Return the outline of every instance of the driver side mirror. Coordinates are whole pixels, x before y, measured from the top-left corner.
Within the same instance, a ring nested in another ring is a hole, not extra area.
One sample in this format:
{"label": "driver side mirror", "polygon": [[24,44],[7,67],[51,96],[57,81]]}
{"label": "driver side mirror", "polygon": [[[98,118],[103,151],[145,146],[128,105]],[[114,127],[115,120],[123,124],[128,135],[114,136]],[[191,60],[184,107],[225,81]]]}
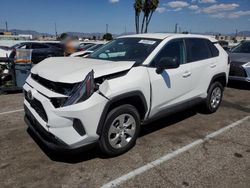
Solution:
{"label": "driver side mirror", "polygon": [[180,65],[180,64],[177,58],[168,57],[164,57],[160,59],[161,60],[157,62],[156,65],[156,73],[159,74],[163,74],[161,73],[165,70],[163,69],[174,69],[179,67]]}

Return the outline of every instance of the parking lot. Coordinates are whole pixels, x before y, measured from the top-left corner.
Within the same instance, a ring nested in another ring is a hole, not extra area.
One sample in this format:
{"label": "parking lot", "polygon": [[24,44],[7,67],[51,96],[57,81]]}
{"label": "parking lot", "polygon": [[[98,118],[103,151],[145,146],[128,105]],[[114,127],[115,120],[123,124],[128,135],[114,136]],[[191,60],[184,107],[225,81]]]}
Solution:
{"label": "parking lot", "polygon": [[32,139],[30,134],[26,131],[27,127],[23,120],[24,113],[22,110],[22,94],[12,94],[0,96],[0,183],[1,187],[108,187],[112,186],[127,187],[249,187],[250,182],[250,91],[247,86],[239,87],[234,85],[226,89],[222,105],[218,112],[211,115],[202,114],[195,108],[175,114],[142,127],[141,135],[133,149],[123,155],[113,158],[104,158],[96,148],[91,150],[72,155],[58,154],[47,149],[38,142],[37,143]]}

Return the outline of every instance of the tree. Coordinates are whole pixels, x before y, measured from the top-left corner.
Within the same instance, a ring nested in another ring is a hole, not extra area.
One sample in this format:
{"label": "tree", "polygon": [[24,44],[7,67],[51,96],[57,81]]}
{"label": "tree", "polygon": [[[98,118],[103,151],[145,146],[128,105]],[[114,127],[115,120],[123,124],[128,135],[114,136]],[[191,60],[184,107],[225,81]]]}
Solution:
{"label": "tree", "polygon": [[153,14],[157,8],[159,4],[159,0],[148,0],[147,4],[147,8],[148,10],[146,12],[146,24],[145,31],[143,32],[147,33],[148,27],[151,20]]}
{"label": "tree", "polygon": [[142,4],[142,0],[135,0],[134,6],[135,14],[135,20],[136,32],[138,35],[139,31],[140,16],[140,14],[142,10],[143,5]]}
{"label": "tree", "polygon": [[143,19],[141,25],[141,33],[147,33],[149,24],[151,20],[153,14],[157,8],[159,4],[159,0],[135,0],[134,6],[135,14],[135,19],[136,33],[139,33],[140,27],[139,29],[140,23],[140,16],[141,10],[144,14],[143,15]]}
{"label": "tree", "polygon": [[103,35],[103,40],[109,40],[107,41],[113,40],[113,37],[111,33],[107,33]]}
{"label": "tree", "polygon": [[68,36],[68,34],[66,33],[62,33],[59,38],[59,40],[65,40]]}

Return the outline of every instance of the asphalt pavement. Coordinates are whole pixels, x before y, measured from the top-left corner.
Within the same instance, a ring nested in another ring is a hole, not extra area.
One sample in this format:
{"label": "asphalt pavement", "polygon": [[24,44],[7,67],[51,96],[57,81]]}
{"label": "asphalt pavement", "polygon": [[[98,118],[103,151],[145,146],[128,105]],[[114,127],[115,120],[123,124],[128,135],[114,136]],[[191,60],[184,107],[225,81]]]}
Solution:
{"label": "asphalt pavement", "polygon": [[[245,118],[250,116],[250,89],[244,86],[233,85],[225,90],[222,106],[216,113],[209,115],[200,113],[197,107],[164,118],[142,127],[141,134],[135,147],[128,152],[120,156],[113,158],[107,158],[101,154],[97,147],[91,150],[69,155],[70,154],[56,153],[47,149],[37,141],[33,140],[31,135],[27,132],[27,127],[23,120],[24,112],[23,113],[22,94],[0,95],[0,187],[61,187],[65,188],[84,187],[88,188],[114,185],[120,187],[238,187],[250,187],[250,118]],[[150,166],[151,163],[160,159],[165,156],[164,161],[154,166]],[[221,133],[208,139],[204,139],[209,135],[213,134],[219,131]],[[136,170],[146,167],[142,172],[135,174]],[[235,126],[225,129],[227,127],[235,123],[238,122]],[[191,144],[197,142],[196,146]],[[190,143],[193,147],[189,148]],[[183,152],[179,152],[184,148]]]}

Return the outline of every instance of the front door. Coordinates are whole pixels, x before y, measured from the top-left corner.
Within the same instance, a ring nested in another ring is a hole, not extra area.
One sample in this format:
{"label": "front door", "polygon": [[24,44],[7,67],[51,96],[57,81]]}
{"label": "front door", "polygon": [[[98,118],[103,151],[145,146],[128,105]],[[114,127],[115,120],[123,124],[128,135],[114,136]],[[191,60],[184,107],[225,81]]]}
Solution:
{"label": "front door", "polygon": [[[185,50],[184,43],[182,39],[174,40],[167,43],[159,53],[153,61],[148,68],[149,76],[150,76],[152,93],[151,108],[150,115],[149,113],[149,118],[162,111],[169,107],[179,104],[186,101],[190,98],[191,85],[191,81],[192,73],[189,64],[186,64],[186,55]],[[156,74],[155,62],[159,62],[161,58],[166,57],[175,58],[180,62],[180,67],[173,69],[168,69],[164,70],[162,74]]]}

